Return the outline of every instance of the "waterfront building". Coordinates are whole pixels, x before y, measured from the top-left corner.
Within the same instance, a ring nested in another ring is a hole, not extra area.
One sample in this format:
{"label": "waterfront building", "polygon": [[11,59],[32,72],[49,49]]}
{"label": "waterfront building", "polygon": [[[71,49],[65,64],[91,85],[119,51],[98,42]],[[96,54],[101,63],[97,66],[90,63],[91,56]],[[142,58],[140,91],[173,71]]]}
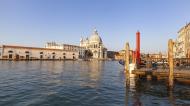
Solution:
{"label": "waterfront building", "polygon": [[[126,52],[125,50],[120,50],[119,52],[115,53],[115,57],[114,55],[115,60],[125,60],[125,56]],[[130,60],[131,63],[133,57],[134,57],[135,52],[133,50],[129,50]]]}
{"label": "waterfront building", "polygon": [[45,48],[55,49],[68,50],[78,50],[80,46],[73,45],[65,44],[59,44],[55,42],[48,42],[45,44]]}
{"label": "waterfront building", "polygon": [[148,54],[149,59],[150,58],[157,59],[165,58],[167,56],[165,56],[160,52],[161,53],[156,53]]}
{"label": "waterfront building", "polygon": [[107,49],[103,44],[103,42],[100,36],[99,35],[97,30],[95,29],[92,34],[89,38],[81,38],[80,43],[80,47],[84,48],[92,53],[92,58],[97,59],[107,59]]}
{"label": "waterfront building", "polygon": [[113,60],[115,60],[115,55],[119,53],[115,51],[107,51],[107,58]]}
{"label": "waterfront building", "polygon": [[73,49],[71,50],[66,50],[55,48],[57,49],[52,48],[48,48],[32,47],[19,46],[7,45],[2,45],[0,48],[0,58],[3,59],[8,60],[6,59],[11,60],[39,60],[37,59],[46,60],[52,60],[57,59],[61,60],[72,59],[78,59],[79,55],[79,54],[78,50]]}
{"label": "waterfront building", "polygon": [[60,59],[58,60],[67,59],[81,59],[90,58],[88,57],[95,59],[107,59],[107,48],[104,47],[101,37],[98,34],[97,30],[94,30],[93,34],[90,36],[89,41],[87,37],[87,39],[81,39],[80,41],[80,45],[61,44],[59,44],[55,42],[48,42],[46,43],[44,48],[36,47],[17,46],[13,45],[4,45],[0,46],[0,59],[17,60],[35,60],[42,59],[40,60],[51,59]]}
{"label": "waterfront building", "polygon": [[178,31],[178,36],[175,42],[174,49],[174,57],[179,58],[183,58],[190,57],[190,51],[189,53],[190,49],[190,22],[189,24],[185,24],[187,25],[183,27]]}
{"label": "waterfront building", "polygon": [[173,40],[174,44],[173,49],[174,56],[173,54],[174,58],[177,58],[177,54],[178,56],[177,51],[177,38],[174,42]]}
{"label": "waterfront building", "polygon": [[125,50],[121,50],[115,54],[115,60],[124,60],[125,56]]}
{"label": "waterfront building", "polygon": [[80,58],[84,58],[85,56],[85,50],[87,50],[83,47],[77,46],[77,45],[63,44],[59,44],[55,42],[48,42],[45,44],[45,48],[53,49],[57,49],[69,51],[78,51],[79,57]]}

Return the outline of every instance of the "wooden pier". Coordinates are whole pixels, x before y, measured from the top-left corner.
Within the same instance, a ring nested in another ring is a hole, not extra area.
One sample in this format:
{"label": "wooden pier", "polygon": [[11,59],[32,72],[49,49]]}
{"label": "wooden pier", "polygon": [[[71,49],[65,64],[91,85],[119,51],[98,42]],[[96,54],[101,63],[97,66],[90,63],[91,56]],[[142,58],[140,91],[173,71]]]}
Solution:
{"label": "wooden pier", "polygon": [[[161,69],[156,70],[146,69],[145,68],[143,69],[134,70],[133,69],[132,74],[135,74],[136,78],[142,79],[153,80],[163,80],[168,81],[169,75],[169,70],[165,70]],[[180,70],[182,71],[176,70],[174,70],[173,76],[173,80],[184,84],[190,84],[190,71],[186,70]]]}
{"label": "wooden pier", "polygon": [[[174,82],[178,82],[183,84],[187,84],[190,85],[190,58],[177,59],[173,57],[173,48],[174,42],[170,39],[168,42],[168,58],[153,59],[149,58],[145,59],[146,63],[145,67],[136,67],[136,69],[132,71],[132,74],[135,74],[136,78],[140,79],[153,80],[163,80],[167,82],[167,85],[169,89],[173,89],[174,83]],[[129,45],[127,42],[126,46],[125,63],[125,69],[128,74],[129,72],[129,52]],[[157,68],[154,68],[153,63],[156,64],[158,64],[159,65],[155,67]],[[181,66],[183,66],[186,68],[184,69],[180,69]]]}

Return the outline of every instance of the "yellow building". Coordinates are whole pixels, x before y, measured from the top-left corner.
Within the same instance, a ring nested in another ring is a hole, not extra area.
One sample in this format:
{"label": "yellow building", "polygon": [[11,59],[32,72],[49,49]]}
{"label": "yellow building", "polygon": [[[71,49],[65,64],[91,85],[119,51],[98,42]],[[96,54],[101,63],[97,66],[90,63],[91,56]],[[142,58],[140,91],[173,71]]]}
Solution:
{"label": "yellow building", "polygon": [[115,54],[115,60],[124,60],[125,56],[125,50],[123,50],[119,51],[119,52]]}
{"label": "yellow building", "polygon": [[[120,50],[119,52],[115,54],[115,60],[125,60],[125,56],[126,52],[125,50]],[[133,52],[133,50],[129,50],[130,59],[131,58],[132,58],[134,50]]]}

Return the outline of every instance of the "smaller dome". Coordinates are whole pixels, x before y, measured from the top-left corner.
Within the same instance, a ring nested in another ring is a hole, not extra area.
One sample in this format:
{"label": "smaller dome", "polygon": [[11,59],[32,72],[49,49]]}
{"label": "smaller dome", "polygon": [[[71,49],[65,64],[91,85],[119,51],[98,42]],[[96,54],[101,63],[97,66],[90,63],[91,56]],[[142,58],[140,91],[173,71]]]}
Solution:
{"label": "smaller dome", "polygon": [[90,42],[102,43],[102,39],[101,38],[98,34],[97,30],[95,29],[89,40],[90,40]]}

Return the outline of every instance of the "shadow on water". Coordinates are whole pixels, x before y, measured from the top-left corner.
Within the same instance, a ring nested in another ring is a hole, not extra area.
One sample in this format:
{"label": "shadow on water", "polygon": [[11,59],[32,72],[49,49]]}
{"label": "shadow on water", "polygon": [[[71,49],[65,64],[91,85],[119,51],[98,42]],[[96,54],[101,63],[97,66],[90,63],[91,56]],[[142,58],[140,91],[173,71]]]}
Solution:
{"label": "shadow on water", "polygon": [[127,74],[126,79],[126,106],[189,106],[190,104],[190,86],[186,85],[181,85],[177,83],[175,85],[173,90],[169,89],[167,89],[166,82],[164,81],[153,81],[155,80],[150,81],[144,80],[140,80],[135,78],[135,75],[131,74]]}

